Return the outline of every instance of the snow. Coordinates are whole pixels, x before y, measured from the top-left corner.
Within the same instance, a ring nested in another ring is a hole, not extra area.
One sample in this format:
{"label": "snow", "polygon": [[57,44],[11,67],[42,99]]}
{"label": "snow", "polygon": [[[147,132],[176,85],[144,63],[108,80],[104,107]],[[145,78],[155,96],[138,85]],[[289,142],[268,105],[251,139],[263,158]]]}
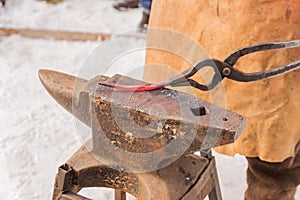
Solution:
{"label": "snow", "polygon": [[[0,67],[1,71],[0,86],[0,131],[0,171],[1,175],[0,184],[0,199],[18,200],[23,199],[51,199],[55,175],[58,167],[62,164],[82,145],[72,116],[59,106],[47,93],[38,79],[37,73],[40,68],[47,68],[73,74],[77,74],[88,55],[98,46],[100,42],[72,42],[38,39],[30,39],[15,35],[10,37],[0,38]],[[0,8],[0,27],[9,27],[80,31],[85,32],[108,32],[117,33],[131,30],[136,27],[141,17],[141,9],[137,9],[126,12],[118,12],[111,7],[113,1],[86,0],[66,0],[62,3],[55,5],[47,4],[43,1],[27,0],[7,0],[7,8]],[[229,157],[215,153],[217,160],[217,166],[224,200],[236,200],[243,199],[243,194],[246,187],[246,162],[243,156]],[[113,199],[113,191],[109,189],[85,189],[82,194],[98,199]],[[119,69],[113,68],[108,73],[114,74]],[[296,199],[300,200],[300,194],[298,190]],[[131,66],[137,65],[134,61]]]}
{"label": "snow", "polygon": [[44,1],[28,0],[7,0],[7,9],[2,9],[1,14],[0,26],[10,27],[27,28],[52,29],[77,31],[98,32],[122,32],[129,29],[136,28],[141,18],[142,14],[141,9],[134,9],[129,12],[120,12],[112,8],[111,4],[115,1],[109,0],[66,0],[58,4],[49,4]]}

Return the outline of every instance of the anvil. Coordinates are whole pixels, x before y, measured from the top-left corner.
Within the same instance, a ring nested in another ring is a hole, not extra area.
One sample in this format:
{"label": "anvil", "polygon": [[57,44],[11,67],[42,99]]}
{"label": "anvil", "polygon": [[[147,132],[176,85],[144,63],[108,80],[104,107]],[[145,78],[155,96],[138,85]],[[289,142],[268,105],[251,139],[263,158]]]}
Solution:
{"label": "anvil", "polygon": [[[163,88],[151,91],[140,92],[128,91],[121,91],[99,84],[104,82],[109,83],[117,83],[134,85],[144,83],[135,79],[120,75],[116,75],[112,77],[98,76],[90,80],[86,80],[70,75],[58,72],[47,70],[40,70],[39,75],[41,82],[50,94],[59,104],[85,124],[92,128],[92,133],[93,153],[98,156],[108,164],[115,166],[120,166],[126,159],[126,165],[144,167],[150,163],[136,164],[141,160],[151,160],[151,165],[164,167],[164,161],[174,157],[178,158],[181,155],[186,153],[204,150],[234,142],[239,136],[245,128],[245,117],[207,102],[188,94],[167,88]],[[156,162],[152,162],[154,160],[159,160]],[[155,152],[155,155],[150,153]]]}

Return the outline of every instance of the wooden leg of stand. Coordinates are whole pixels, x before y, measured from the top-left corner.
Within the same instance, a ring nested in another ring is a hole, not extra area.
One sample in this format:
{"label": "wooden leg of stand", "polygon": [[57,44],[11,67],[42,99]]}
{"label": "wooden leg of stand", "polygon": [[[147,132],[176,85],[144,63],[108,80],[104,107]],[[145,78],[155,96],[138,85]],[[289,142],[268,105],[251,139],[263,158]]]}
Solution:
{"label": "wooden leg of stand", "polygon": [[213,183],[214,183],[214,187],[210,193],[209,194],[209,200],[222,200],[221,192],[219,182],[217,173],[216,169],[215,169],[212,175]]}
{"label": "wooden leg of stand", "polygon": [[115,200],[126,200],[126,193],[120,190],[115,190]]}

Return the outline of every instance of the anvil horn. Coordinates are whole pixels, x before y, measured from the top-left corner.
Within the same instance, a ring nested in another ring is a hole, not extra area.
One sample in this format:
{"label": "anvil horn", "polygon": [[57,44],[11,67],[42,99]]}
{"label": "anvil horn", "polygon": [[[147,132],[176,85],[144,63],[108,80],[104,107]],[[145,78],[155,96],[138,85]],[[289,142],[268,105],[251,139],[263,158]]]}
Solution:
{"label": "anvil horn", "polygon": [[90,127],[89,103],[89,96],[87,86],[88,81],[71,75],[51,70],[41,69],[38,74],[41,81],[43,85],[52,97],[65,109],[69,112]]}

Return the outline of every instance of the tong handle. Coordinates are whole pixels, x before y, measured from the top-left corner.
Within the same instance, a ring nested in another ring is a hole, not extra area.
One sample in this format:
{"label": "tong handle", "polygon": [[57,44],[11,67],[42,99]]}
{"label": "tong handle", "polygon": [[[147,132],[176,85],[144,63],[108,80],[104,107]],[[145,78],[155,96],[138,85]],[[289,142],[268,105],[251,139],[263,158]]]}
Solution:
{"label": "tong handle", "polygon": [[280,49],[285,48],[292,48],[299,47],[300,45],[300,40],[291,40],[293,41],[279,42],[265,43],[248,46],[244,48],[239,49],[231,53],[224,61],[226,63],[230,65],[230,66],[234,66],[238,60],[240,58],[248,54],[264,51]]}

